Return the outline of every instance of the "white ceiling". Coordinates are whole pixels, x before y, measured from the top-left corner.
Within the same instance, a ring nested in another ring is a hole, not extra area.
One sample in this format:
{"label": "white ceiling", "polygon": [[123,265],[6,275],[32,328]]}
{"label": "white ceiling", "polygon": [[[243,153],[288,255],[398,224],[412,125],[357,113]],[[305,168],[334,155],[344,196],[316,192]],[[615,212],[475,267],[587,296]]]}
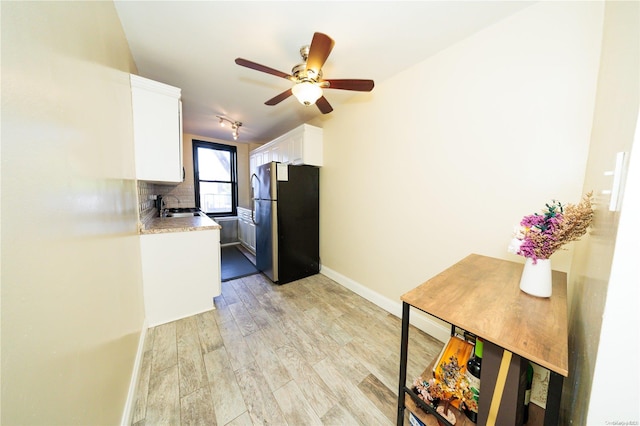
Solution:
{"label": "white ceiling", "polygon": [[[311,119],[322,116],[320,120],[330,120],[344,108],[358,108],[357,104],[341,105],[356,92],[325,90],[325,96],[334,108],[333,112],[323,116],[315,106],[304,107],[293,96],[275,106],[265,106],[264,102],[289,88],[292,84],[284,79],[236,65],[234,61],[238,56],[290,74],[292,66],[301,62],[299,48],[310,43],[314,31],[322,32],[335,39],[335,46],[323,68],[324,78],[340,79],[344,78],[373,79],[378,85],[386,79],[466,37],[528,6],[534,2],[506,1],[364,1],[348,2],[326,1],[117,1],[115,5],[140,76],[182,88],[184,132],[224,140],[232,140],[229,128],[221,128],[215,116],[223,115],[243,123],[238,142],[266,142]],[[375,87],[367,100],[375,100]]]}

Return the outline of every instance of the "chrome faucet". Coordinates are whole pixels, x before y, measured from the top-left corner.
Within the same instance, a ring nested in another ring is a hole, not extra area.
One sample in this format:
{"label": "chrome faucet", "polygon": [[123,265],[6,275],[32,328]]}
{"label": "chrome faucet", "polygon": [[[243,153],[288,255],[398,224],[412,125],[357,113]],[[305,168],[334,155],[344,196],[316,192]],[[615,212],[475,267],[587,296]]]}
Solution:
{"label": "chrome faucet", "polygon": [[157,195],[156,207],[158,210],[160,218],[161,217],[165,217],[167,216],[167,212],[166,203],[164,199],[164,197],[170,196],[176,199],[179,205],[180,203],[180,199],[176,196],[172,194],[167,194],[163,195]]}

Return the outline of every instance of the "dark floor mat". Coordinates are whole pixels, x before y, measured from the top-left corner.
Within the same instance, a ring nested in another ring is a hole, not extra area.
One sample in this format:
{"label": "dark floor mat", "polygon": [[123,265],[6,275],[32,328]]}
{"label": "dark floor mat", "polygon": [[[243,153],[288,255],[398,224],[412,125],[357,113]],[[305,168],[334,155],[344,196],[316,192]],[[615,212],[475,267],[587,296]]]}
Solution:
{"label": "dark floor mat", "polygon": [[221,248],[221,280],[226,281],[258,273],[258,271],[255,267],[237,248],[238,247],[231,245],[233,246],[226,246]]}

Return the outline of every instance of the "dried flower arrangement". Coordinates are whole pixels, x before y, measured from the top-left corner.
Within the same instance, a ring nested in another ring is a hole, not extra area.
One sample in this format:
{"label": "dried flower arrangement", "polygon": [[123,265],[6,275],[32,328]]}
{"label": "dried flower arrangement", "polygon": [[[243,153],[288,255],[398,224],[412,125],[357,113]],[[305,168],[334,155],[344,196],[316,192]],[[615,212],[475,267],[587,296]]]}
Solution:
{"label": "dried flower arrangement", "polygon": [[524,217],[514,232],[514,236],[509,247],[509,252],[533,259],[534,264],[540,259],[547,259],[556,251],[569,242],[579,240],[586,232],[592,221],[594,212],[591,202],[592,192],[583,196],[579,204],[575,205],[571,204],[563,205],[554,199],[551,204],[546,204],[542,214],[535,213]]}

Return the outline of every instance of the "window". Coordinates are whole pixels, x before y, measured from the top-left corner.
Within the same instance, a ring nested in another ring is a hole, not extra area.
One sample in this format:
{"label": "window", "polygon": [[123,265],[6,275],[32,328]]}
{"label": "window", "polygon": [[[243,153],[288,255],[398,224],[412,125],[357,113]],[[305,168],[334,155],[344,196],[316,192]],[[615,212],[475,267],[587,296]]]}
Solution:
{"label": "window", "polygon": [[237,194],[237,156],[236,147],[215,143],[193,140],[194,178],[194,186],[196,205],[207,214],[214,216],[236,216]]}

